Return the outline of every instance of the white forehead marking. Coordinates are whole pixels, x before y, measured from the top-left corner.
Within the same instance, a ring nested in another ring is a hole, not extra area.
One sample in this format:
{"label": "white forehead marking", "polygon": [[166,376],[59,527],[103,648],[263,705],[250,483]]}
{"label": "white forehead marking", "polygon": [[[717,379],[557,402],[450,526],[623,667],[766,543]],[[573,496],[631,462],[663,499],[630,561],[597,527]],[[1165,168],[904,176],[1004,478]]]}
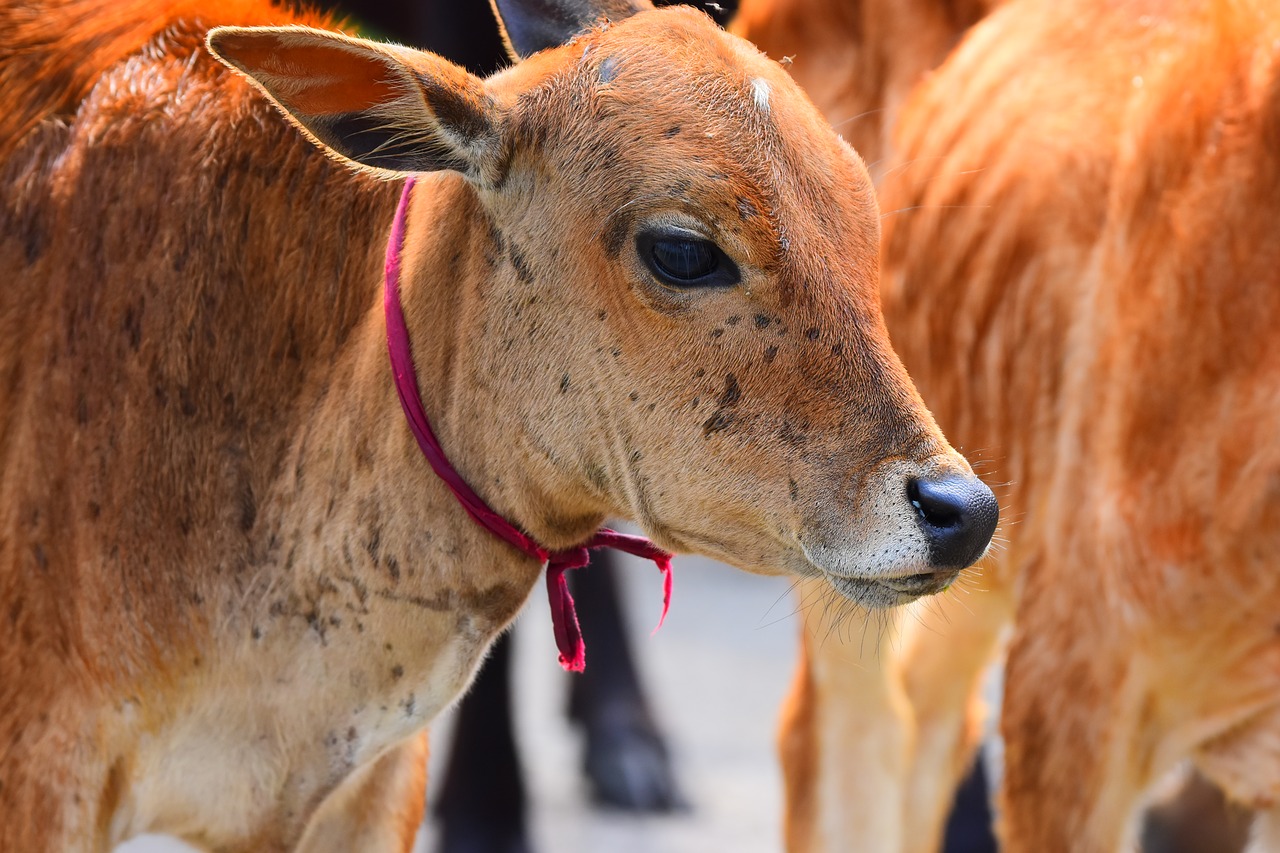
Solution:
{"label": "white forehead marking", "polygon": [[768,113],[769,109],[770,86],[767,81],[761,78],[751,78],[749,82],[753,92],[754,101],[757,107],[763,112]]}

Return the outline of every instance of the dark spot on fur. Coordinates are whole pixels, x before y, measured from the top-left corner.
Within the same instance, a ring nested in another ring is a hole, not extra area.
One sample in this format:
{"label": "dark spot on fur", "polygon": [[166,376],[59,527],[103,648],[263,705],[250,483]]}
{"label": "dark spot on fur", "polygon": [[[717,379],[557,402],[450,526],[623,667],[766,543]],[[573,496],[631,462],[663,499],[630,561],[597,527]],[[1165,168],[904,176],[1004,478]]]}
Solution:
{"label": "dark spot on fur", "polygon": [[606,310],[601,309],[597,314],[597,318],[602,321],[606,320],[608,315]]}
{"label": "dark spot on fur", "polygon": [[197,408],[194,399],[188,386],[182,386],[179,390],[179,397],[182,414],[187,417],[192,417],[196,414]]}
{"label": "dark spot on fur", "polygon": [[724,329],[718,327],[709,334],[712,339],[716,339],[720,337],[724,334]]}
{"label": "dark spot on fur", "polygon": [[631,226],[631,218],[623,213],[614,216],[603,236],[605,250],[610,259],[615,259],[619,256]]}
{"label": "dark spot on fur", "polygon": [[101,505],[96,502],[91,501],[88,505],[88,508],[91,518],[96,519],[100,517],[101,513]]}
{"label": "dark spot on fur", "polygon": [[770,346],[765,351],[763,355],[763,361],[767,364],[773,362],[778,352],[778,348],[775,346]]}
{"label": "dark spot on fur", "polygon": [[761,314],[757,314],[752,318],[757,329],[762,329],[766,327],[770,324],[771,320],[767,315]]}
{"label": "dark spot on fur", "polygon": [[709,438],[712,434],[728,428],[735,421],[736,417],[733,413],[723,410],[717,410],[704,422],[703,427],[704,438]]}
{"label": "dark spot on fur", "polygon": [[806,330],[806,337],[811,341],[815,341],[819,339],[820,335],[819,329],[815,327],[812,327]]}
{"label": "dark spot on fur", "polygon": [[531,284],[534,280],[534,275],[523,254],[513,242],[509,247],[509,254],[512,265],[516,272],[518,280],[526,284]]}
{"label": "dark spot on fur", "polygon": [[47,238],[45,231],[37,217],[31,215],[26,224],[24,246],[27,265],[33,265],[43,254]]}
{"label": "dark spot on fur", "polygon": [[584,470],[588,481],[600,491],[606,491],[608,484],[607,477],[603,467],[595,464],[587,464]]}
{"label": "dark spot on fur", "polygon": [[313,608],[303,615],[308,625],[318,636],[322,645],[327,645],[327,627],[321,619],[319,613]]}
{"label": "dark spot on fur", "polygon": [[789,421],[785,421],[777,433],[780,440],[789,445],[795,447],[801,447],[808,443],[808,435],[798,429]]}
{"label": "dark spot on fur", "polygon": [[254,625],[251,631],[251,635],[252,639],[256,640],[260,640],[262,636],[262,632],[259,626]]}
{"label": "dark spot on fur", "polygon": [[647,411],[651,412],[655,411],[656,407],[656,403],[650,403],[647,407]]}
{"label": "dark spot on fur", "polygon": [[251,488],[248,482],[243,482],[239,493],[240,509],[240,517],[239,522],[241,530],[246,533],[252,530],[256,521],[257,512],[256,501]]}
{"label": "dark spot on fur", "polygon": [[741,219],[744,221],[748,220],[758,215],[758,210],[750,200],[744,197],[737,198],[737,208]]}
{"label": "dark spot on fur", "polygon": [[841,355],[843,351],[843,343],[835,343],[831,348],[831,353],[837,356]]}
{"label": "dark spot on fur", "polygon": [[736,406],[741,397],[741,390],[735,375],[729,372],[725,377],[725,387],[718,401],[718,408],[703,424],[704,439],[714,433],[726,429],[733,424],[737,416],[728,410]]}
{"label": "dark spot on fur", "polygon": [[614,348],[611,352],[612,356],[616,358],[620,356],[622,352],[620,348]]}
{"label": "dark spot on fur", "polygon": [[798,486],[794,479],[789,479],[789,492],[790,498],[794,503],[798,498]]}
{"label": "dark spot on fur", "polygon": [[561,394],[567,393],[570,387],[570,376],[568,373],[564,373],[559,384],[559,389]]}
{"label": "dark spot on fur", "polygon": [[400,705],[404,708],[405,716],[413,718],[416,706],[416,698],[414,693],[410,693],[405,701]]}
{"label": "dark spot on fur", "polygon": [[33,555],[38,568],[42,571],[47,570],[48,564],[47,556],[42,544],[36,543],[33,548]]}
{"label": "dark spot on fur", "polygon": [[731,326],[736,326],[741,320],[740,315],[732,315],[725,320],[726,325]]}
{"label": "dark spot on fur", "polygon": [[674,137],[680,133],[682,129],[682,125],[675,125],[668,128],[664,133],[664,137],[669,139]]}
{"label": "dark spot on fur", "polygon": [[639,393],[634,391],[629,394],[629,399],[633,402],[638,401],[639,397]]}
{"label": "dark spot on fur", "polygon": [[705,369],[700,368],[694,372],[695,378],[702,378],[705,374]]}
{"label": "dark spot on fur", "polygon": [[403,677],[404,673],[403,665],[397,664],[391,668],[391,673],[393,680],[398,680]]}
{"label": "dark spot on fur", "polygon": [[126,310],[122,328],[126,335],[130,349],[135,352],[139,351],[142,335],[141,318],[143,307],[140,303],[138,306],[130,305]]}
{"label": "dark spot on fur", "polygon": [[433,598],[428,598],[424,596],[397,593],[394,589],[387,588],[374,592],[378,597],[386,600],[410,605],[434,612],[443,612],[456,609],[457,604],[455,595],[449,591],[441,592]]}
{"label": "dark spot on fur", "polygon": [[389,573],[394,581],[399,581],[401,577],[401,572],[397,558],[393,556],[389,555],[384,559]]}
{"label": "dark spot on fur", "polygon": [[731,407],[737,404],[741,396],[741,390],[735,375],[732,372],[725,375],[725,388],[718,402],[719,406],[724,407]]}

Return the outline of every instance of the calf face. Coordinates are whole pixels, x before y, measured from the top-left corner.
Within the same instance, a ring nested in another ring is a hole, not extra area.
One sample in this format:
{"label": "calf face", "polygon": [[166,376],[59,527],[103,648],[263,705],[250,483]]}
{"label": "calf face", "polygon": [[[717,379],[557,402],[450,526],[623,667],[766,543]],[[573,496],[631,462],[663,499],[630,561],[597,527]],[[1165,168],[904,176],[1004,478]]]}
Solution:
{"label": "calf face", "polygon": [[895,604],[942,588],[984,551],[996,523],[995,499],[942,437],[889,344],[877,297],[878,207],[864,166],[777,65],[692,9],[610,9],[616,22],[576,34],[530,29],[516,10],[506,10],[509,38],[518,53],[561,41],[484,82],[432,55],[302,28],[220,29],[210,34],[210,50],[254,81],[315,141],[354,166],[393,176],[439,171],[460,172],[485,225],[485,263],[465,267],[464,281],[439,281],[453,247],[432,239],[430,215],[409,217],[409,279],[423,287],[453,286],[474,331],[462,338],[475,389],[466,396],[477,429],[514,429],[516,452],[548,473],[535,487],[549,495],[543,507],[516,520],[552,548],[580,542],[606,514],[633,518],[664,547],[708,554],[753,571],[825,576],[844,596],[871,607]]}

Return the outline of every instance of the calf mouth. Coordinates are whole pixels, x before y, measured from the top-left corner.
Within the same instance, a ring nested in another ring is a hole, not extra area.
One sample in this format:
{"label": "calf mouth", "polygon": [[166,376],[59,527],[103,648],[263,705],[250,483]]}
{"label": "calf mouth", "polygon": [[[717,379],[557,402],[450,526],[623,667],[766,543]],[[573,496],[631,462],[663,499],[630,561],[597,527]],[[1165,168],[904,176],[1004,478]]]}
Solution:
{"label": "calf mouth", "polygon": [[859,578],[824,573],[834,589],[851,602],[870,609],[886,609],[907,604],[922,597],[939,593],[950,587],[964,569],[942,569],[893,577]]}

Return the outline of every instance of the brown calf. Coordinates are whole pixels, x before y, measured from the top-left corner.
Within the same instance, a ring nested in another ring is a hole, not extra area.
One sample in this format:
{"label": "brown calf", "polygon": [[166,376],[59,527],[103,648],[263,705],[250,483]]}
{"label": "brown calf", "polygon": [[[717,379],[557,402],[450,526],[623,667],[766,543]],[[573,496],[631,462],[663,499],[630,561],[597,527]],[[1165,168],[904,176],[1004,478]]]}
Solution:
{"label": "brown calf", "polygon": [[[974,683],[1016,608],[1005,700],[1004,849],[1015,851],[1113,851],[1122,847],[1142,791],[1178,761],[1188,759],[1232,796],[1251,807],[1274,809],[1280,792],[1280,574],[1280,353],[1273,330],[1280,317],[1280,249],[1272,234],[1280,205],[1280,77],[1276,49],[1280,16],[1265,4],[1216,0],[1158,5],[1027,1],[998,10],[895,112],[883,180],[885,313],[893,339],[938,420],[960,446],[991,460],[991,479],[1008,484],[1007,546],[988,560],[978,594],[932,601],[903,623],[904,635],[870,677],[847,670],[851,650],[811,642],[784,729],[792,850],[930,850],[971,746]],[[902,97],[887,89],[819,102],[834,122],[877,101],[893,114]],[[879,33],[844,28],[854,55],[875,51]],[[932,20],[964,27],[955,5],[937,2]],[[794,43],[796,77],[819,73]],[[1261,829],[1264,849],[1280,845],[1272,817]],[[842,736],[851,752],[832,756]],[[907,47],[905,64],[923,64]]]}
{"label": "brown calf", "polygon": [[[405,849],[421,811],[423,727],[466,687],[484,650],[526,599],[542,568],[471,522],[418,453],[393,389],[381,303],[383,253],[398,187],[377,178],[419,175],[408,214],[402,292],[425,407],[451,461],[487,503],[551,550],[584,542],[608,515],[634,518],[663,546],[717,556],[752,571],[822,577],[828,588],[864,605],[892,605],[942,588],[987,545],[995,502],[937,430],[889,345],[877,302],[878,207],[864,167],[779,67],[693,10],[645,10],[615,1],[600,9],[501,2],[515,49],[551,48],[484,82],[431,55],[300,27],[214,30],[209,46],[262,90],[216,63],[203,48],[210,24],[279,24],[284,13],[256,3],[172,3],[159,14],[144,0],[53,0],[0,6],[0,270],[0,850],[99,851],[139,831],[168,832],[217,850]],[[285,124],[263,91],[330,157]]]}

